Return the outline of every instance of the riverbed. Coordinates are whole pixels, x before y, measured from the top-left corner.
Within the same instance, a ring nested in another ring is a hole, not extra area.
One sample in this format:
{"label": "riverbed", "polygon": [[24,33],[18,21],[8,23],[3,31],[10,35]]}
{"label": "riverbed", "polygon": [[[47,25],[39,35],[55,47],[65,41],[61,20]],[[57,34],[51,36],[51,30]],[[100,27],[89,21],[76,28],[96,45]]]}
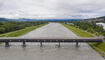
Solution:
{"label": "riverbed", "polygon": [[[61,47],[59,49],[58,47],[58,43],[43,43],[43,47],[40,47],[40,43],[28,43],[27,41],[26,45],[27,43],[26,47],[22,47],[22,43],[10,43],[10,47],[5,47],[5,45],[3,44],[0,45],[0,60],[105,60],[101,55],[94,50],[86,43],[79,43],[79,46],[81,47],[76,47],[76,43],[61,43]],[[32,31],[22,36],[19,37],[23,37],[36,38],[73,38],[71,37],[77,38],[78,36],[68,29],[62,25],[58,23],[51,23],[47,25]]]}

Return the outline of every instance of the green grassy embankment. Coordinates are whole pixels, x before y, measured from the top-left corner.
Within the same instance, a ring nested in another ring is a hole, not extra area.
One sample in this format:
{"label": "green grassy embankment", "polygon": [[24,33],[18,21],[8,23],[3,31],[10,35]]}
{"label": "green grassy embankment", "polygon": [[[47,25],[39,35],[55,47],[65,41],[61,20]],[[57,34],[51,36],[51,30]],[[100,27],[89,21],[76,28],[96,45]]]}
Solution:
{"label": "green grassy embankment", "polygon": [[89,43],[90,46],[98,52],[104,57],[105,57],[105,42],[99,44],[97,43]]}
{"label": "green grassy embankment", "polygon": [[45,24],[43,24],[35,26],[27,27],[24,29],[19,30],[7,33],[3,34],[0,34],[0,37],[17,37],[25,34],[35,29],[43,26],[47,24],[49,23],[47,23]]}
{"label": "green grassy embankment", "polygon": [[[65,24],[61,24],[63,25],[72,31],[76,34],[81,37],[95,37],[93,35],[85,31],[72,26]],[[105,52],[104,54],[105,50],[105,42],[99,44],[97,43],[89,43],[90,46],[98,52],[103,56],[105,57]]]}
{"label": "green grassy embankment", "polygon": [[63,25],[72,31],[76,34],[81,37],[95,37],[93,35],[80,29],[76,28],[66,24],[63,24]]}

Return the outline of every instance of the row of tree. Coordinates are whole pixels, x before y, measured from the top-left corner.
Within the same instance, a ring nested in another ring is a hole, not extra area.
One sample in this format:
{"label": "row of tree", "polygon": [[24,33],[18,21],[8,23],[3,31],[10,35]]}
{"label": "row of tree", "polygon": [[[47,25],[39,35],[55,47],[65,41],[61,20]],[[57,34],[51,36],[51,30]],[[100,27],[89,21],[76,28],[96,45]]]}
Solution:
{"label": "row of tree", "polygon": [[103,35],[105,36],[105,30],[104,30],[102,25],[98,25],[94,22],[74,22],[73,25],[74,26],[76,27],[84,30],[95,34],[98,36]]}
{"label": "row of tree", "polygon": [[8,22],[0,22],[0,34],[9,32],[18,30],[23,29],[27,27],[38,25],[48,23],[43,21],[30,22],[20,22],[10,21]]}

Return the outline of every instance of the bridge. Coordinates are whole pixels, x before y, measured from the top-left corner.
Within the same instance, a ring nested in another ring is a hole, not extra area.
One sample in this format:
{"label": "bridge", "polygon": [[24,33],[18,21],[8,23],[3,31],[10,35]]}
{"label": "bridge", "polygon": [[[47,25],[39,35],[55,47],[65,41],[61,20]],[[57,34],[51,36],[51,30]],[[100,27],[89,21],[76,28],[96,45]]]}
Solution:
{"label": "bridge", "polygon": [[13,37],[3,37],[5,38],[0,38],[0,42],[4,42],[6,47],[7,47],[11,46],[9,44],[9,42],[22,42],[24,47],[26,46],[26,42],[40,42],[40,46],[42,47],[42,43],[47,42],[51,42],[49,43],[54,42],[52,43],[58,42],[59,43],[58,47],[60,47],[60,43],[63,42],[68,42],[68,43],[72,42],[76,42],[76,47],[78,47],[78,43],[80,42],[89,43],[87,42],[93,43],[91,42],[96,42],[100,43],[103,42],[103,38],[96,37],[92,38],[94,37],[86,38],[81,37],[77,38],[65,39],[45,39],[31,38],[27,38]]}

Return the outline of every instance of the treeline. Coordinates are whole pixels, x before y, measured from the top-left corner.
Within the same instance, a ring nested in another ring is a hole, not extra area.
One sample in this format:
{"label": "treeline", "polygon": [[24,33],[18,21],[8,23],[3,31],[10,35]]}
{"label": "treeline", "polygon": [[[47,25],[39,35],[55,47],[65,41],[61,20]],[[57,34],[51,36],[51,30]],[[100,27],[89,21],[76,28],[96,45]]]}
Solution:
{"label": "treeline", "polygon": [[23,29],[27,27],[38,25],[48,23],[43,21],[30,22],[20,22],[10,21],[8,22],[0,22],[0,34],[6,33],[9,32],[18,30]]}
{"label": "treeline", "polygon": [[76,27],[84,30],[95,34],[98,36],[103,35],[105,36],[105,30],[104,30],[102,25],[98,25],[94,22],[74,22],[73,25],[74,26]]}

